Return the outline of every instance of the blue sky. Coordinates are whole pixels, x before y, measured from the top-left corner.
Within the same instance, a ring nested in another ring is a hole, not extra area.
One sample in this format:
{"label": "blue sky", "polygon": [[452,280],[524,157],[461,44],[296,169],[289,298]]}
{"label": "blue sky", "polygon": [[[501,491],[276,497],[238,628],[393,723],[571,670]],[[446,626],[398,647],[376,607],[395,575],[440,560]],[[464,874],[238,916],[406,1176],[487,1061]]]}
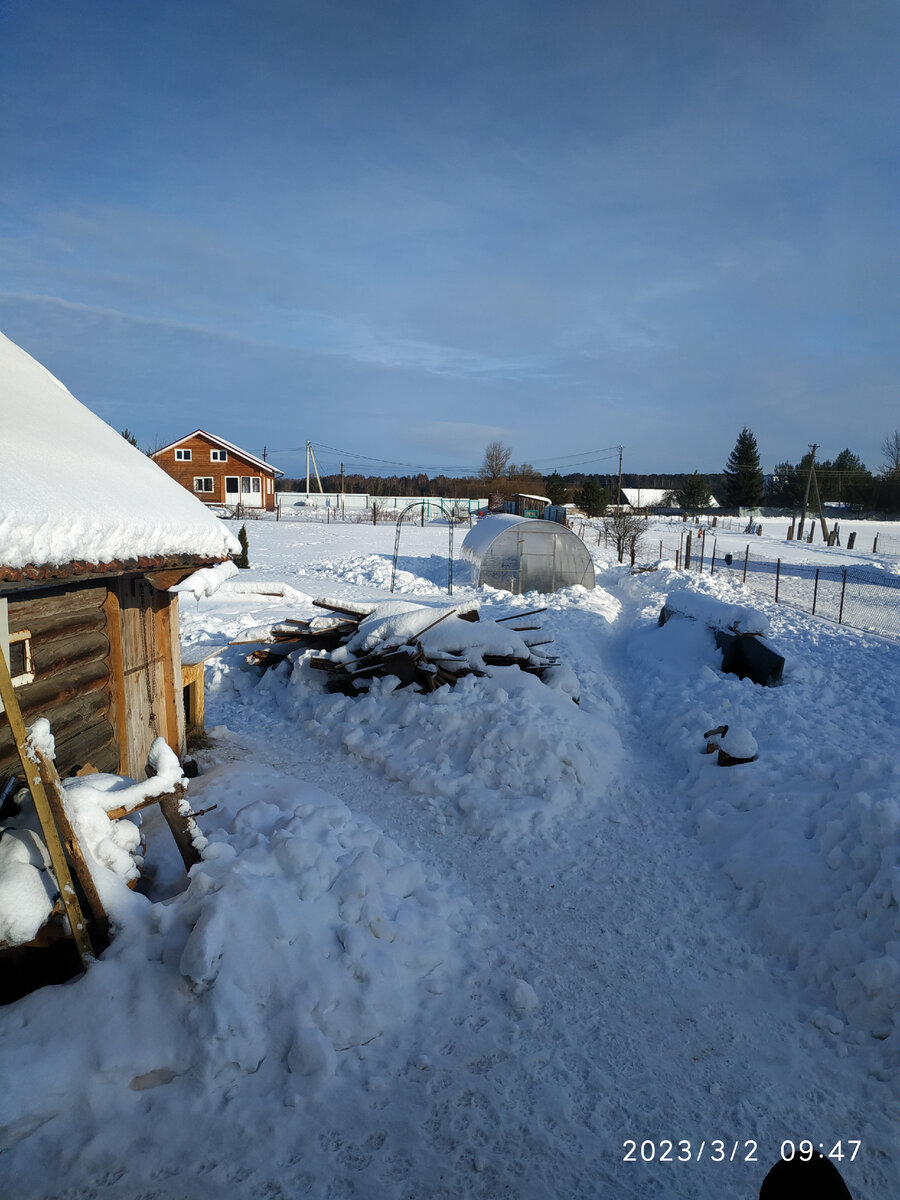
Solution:
{"label": "blue sky", "polygon": [[0,329],[44,363],[86,404],[118,428],[129,427],[146,449],[202,426],[300,475],[306,438],[344,453],[319,452],[321,469],[368,469],[370,457],[436,471],[478,465],[488,440],[506,441],[516,462],[609,471],[615,460],[591,452],[623,443],[626,471],[720,471],[743,425],[756,432],[764,467],[801,456],[813,440],[829,458],[848,445],[877,470],[882,438],[900,425],[898,310],[898,79],[900,8],[893,0],[555,0],[318,0],[0,0]]}

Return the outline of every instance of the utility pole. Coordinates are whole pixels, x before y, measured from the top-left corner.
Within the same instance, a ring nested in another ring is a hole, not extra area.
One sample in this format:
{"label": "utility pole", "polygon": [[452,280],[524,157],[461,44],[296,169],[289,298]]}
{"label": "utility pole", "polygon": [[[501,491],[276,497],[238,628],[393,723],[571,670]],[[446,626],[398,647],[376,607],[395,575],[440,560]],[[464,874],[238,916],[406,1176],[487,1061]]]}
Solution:
{"label": "utility pole", "polygon": [[814,472],[812,481],[815,492],[816,504],[819,516],[824,541],[827,545],[829,536],[824,514],[824,509],[818,486],[817,477]]}
{"label": "utility pole", "polygon": [[800,521],[799,530],[797,537],[798,541],[802,540],[804,529],[811,481],[813,480],[815,454],[818,447],[817,443],[810,446],[811,454],[808,476],[806,482]]}
{"label": "utility pole", "polygon": [[263,451],[262,457],[264,462],[267,462],[267,446],[264,446]]}
{"label": "utility pole", "polygon": [[343,498],[345,485],[344,484],[344,464],[345,463],[341,462],[340,467],[340,489],[341,495]]}
{"label": "utility pole", "polygon": [[308,499],[310,488],[310,442],[308,439],[306,442],[306,494]]}
{"label": "utility pole", "polygon": [[616,511],[618,515],[620,503],[622,482],[622,466],[623,446],[619,446],[619,461],[618,486],[616,504]]}

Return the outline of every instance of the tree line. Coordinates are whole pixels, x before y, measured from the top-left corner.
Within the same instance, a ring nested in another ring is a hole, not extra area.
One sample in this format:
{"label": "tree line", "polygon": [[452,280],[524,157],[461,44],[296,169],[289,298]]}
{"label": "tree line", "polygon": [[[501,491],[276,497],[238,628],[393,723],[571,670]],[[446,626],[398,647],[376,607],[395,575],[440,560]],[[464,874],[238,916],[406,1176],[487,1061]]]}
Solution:
{"label": "tree line", "polygon": [[[590,516],[602,516],[618,494],[619,475],[577,472],[542,474],[529,463],[514,464],[511,449],[497,440],[487,445],[481,466],[475,475],[458,477],[422,473],[390,476],[321,475],[324,492],[389,496],[440,496],[457,499],[477,499],[496,492],[506,496],[519,492],[545,495],[555,504],[573,503]],[[796,463],[780,462],[768,476],[762,471],[756,439],[750,428],[743,427],[721,473],[623,473],[622,489],[655,489],[664,492],[663,505],[696,512],[710,507],[713,496],[724,509],[774,507],[801,510],[810,474],[811,451]],[[881,448],[884,460],[879,472],[871,472],[855,453],[846,447],[833,459],[815,459],[815,478],[822,504],[842,504],[857,514],[900,512],[900,429],[884,438]],[[279,482],[280,491],[306,492],[306,479],[288,479]]]}

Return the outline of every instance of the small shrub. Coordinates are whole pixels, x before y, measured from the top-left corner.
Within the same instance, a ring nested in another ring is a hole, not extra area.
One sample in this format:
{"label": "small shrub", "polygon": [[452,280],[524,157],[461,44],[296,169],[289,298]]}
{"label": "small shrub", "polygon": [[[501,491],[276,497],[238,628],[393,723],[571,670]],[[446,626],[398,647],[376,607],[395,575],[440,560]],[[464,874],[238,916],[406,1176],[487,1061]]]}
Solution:
{"label": "small shrub", "polygon": [[250,565],[249,560],[249,544],[246,526],[242,525],[237,536],[241,546],[241,552],[231,557],[239,569],[249,569]]}

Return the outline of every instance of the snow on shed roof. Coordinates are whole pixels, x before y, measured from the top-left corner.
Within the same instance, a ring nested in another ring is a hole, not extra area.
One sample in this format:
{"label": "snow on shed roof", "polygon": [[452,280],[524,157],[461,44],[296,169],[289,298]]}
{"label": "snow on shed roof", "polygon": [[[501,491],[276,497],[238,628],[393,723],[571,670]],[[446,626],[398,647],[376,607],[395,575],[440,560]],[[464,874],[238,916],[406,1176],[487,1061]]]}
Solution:
{"label": "snow on shed roof", "polygon": [[0,567],[21,568],[28,566],[59,566],[73,562],[101,564],[140,558],[173,558],[223,559],[239,547],[225,525],[177,482],[75,398],[51,373],[14,343],[0,333],[0,382],[2,433],[0,437],[0,478],[3,487],[0,508]]}
{"label": "snow on shed roof", "polygon": [[153,452],[154,459],[166,451],[181,445],[185,441],[197,436],[203,436],[223,448],[253,464],[265,473],[282,476],[284,472],[266,461],[255,456],[226,440],[205,430],[199,428],[190,433]]}

